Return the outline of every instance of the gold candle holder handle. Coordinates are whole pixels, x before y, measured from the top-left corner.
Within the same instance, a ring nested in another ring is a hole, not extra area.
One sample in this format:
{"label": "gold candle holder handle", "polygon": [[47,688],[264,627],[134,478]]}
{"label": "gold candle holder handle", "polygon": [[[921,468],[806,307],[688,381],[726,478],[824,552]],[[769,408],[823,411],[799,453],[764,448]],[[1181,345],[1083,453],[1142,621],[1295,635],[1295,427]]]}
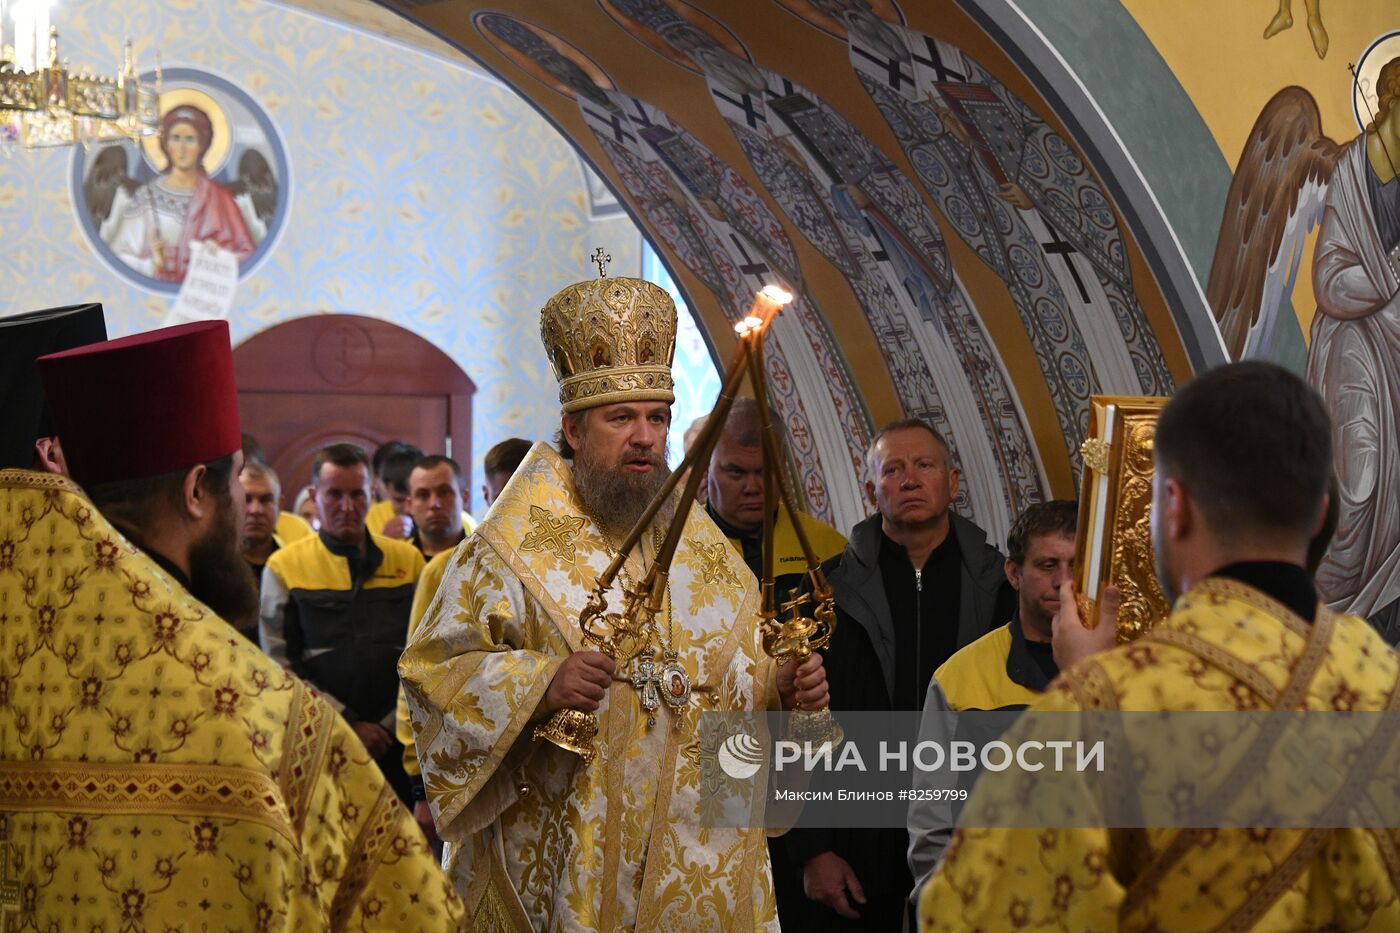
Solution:
{"label": "gold candle holder handle", "polygon": [[[624,590],[625,600],[623,613],[609,613],[604,583],[600,579],[580,613],[579,622],[583,640],[611,658],[620,666],[625,664],[641,650],[645,643],[646,628],[650,621],[645,585]],[[596,738],[600,730],[598,714],[574,709],[563,709],[557,711],[533,730],[533,739],[547,741],[565,750],[579,755],[585,765],[591,765],[598,755]]]}

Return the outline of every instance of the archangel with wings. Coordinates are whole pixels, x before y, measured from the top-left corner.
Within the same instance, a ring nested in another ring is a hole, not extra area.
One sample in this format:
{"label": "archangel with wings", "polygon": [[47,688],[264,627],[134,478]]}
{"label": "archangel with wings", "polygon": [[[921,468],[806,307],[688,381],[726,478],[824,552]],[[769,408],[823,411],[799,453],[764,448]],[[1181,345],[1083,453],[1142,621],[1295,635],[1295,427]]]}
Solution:
{"label": "archangel with wings", "polygon": [[166,163],[158,176],[141,184],[127,174],[129,144],[111,145],[98,154],[84,182],[84,196],[100,236],[120,262],[142,275],[163,281],[182,282],[189,267],[191,242],[211,242],[234,253],[242,264],[267,234],[278,200],[278,182],[266,158],[255,148],[244,149],[237,163],[237,180],[227,184],[214,180],[205,162],[215,136],[214,124],[203,108],[184,103],[164,113],[158,147]]}
{"label": "archangel with wings", "polygon": [[1333,608],[1367,617],[1394,641],[1400,636],[1400,179],[1400,55],[1383,64],[1375,80],[1375,106],[1361,135],[1341,146],[1323,134],[1316,100],[1302,87],[1285,87],[1268,102],[1252,129],[1229,192],[1206,293],[1232,359],[1266,355],[1280,307],[1286,303],[1308,232],[1320,224],[1312,268],[1317,312],[1312,322],[1307,371],[1309,382],[1321,393],[1333,418],[1333,441],[1340,498],[1338,531],[1316,577],[1321,596]]}

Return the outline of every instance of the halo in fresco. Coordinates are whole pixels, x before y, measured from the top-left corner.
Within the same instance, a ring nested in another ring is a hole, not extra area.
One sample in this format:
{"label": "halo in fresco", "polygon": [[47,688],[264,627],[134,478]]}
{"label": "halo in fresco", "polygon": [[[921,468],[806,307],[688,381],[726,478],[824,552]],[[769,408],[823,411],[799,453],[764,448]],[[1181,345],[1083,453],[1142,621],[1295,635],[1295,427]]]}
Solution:
{"label": "halo in fresco", "polygon": [[572,99],[577,99],[580,94],[599,103],[606,100],[601,91],[617,88],[611,78],[590,58],[574,46],[548,30],[507,14],[485,11],[473,16],[473,24],[479,33],[501,53],[541,83]]}
{"label": "halo in fresco", "polygon": [[[206,173],[213,178],[223,168],[231,148],[231,134],[226,113],[216,100],[208,94],[195,88],[181,88],[162,92],[160,104],[162,116],[178,106],[186,105],[198,108],[210,118],[213,133],[210,146],[201,158],[201,163]],[[146,162],[157,173],[166,173],[170,161],[161,148],[161,139],[158,135],[143,138],[142,146]]]}
{"label": "halo in fresco", "polygon": [[[72,197],[79,224],[94,251],[124,279],[149,291],[176,294],[186,276],[192,242],[212,242],[238,256],[240,277],[248,275],[269,252],[284,224],[290,200],[290,171],[284,143],[264,109],[245,91],[222,78],[194,69],[169,67],[162,75],[161,132],[149,138],[75,149],[71,175]],[[154,81],[154,72],[142,77]]]}
{"label": "halo in fresco", "polygon": [[1363,131],[1371,123],[1377,107],[1377,94],[1376,83],[1382,66],[1400,55],[1400,30],[1395,30],[1379,37],[1370,44],[1358,61],[1356,67],[1356,77],[1352,85],[1353,108],[1358,127]]}
{"label": "halo in fresco", "polygon": [[667,6],[685,23],[706,38],[696,42],[686,42],[684,36],[673,35],[674,42],[664,40],[619,6],[616,0],[598,0],[599,5],[610,18],[640,42],[658,54],[696,74],[704,75],[709,42],[713,42],[729,54],[749,62],[753,61],[752,55],[731,29],[709,14],[682,0],[664,0]]}

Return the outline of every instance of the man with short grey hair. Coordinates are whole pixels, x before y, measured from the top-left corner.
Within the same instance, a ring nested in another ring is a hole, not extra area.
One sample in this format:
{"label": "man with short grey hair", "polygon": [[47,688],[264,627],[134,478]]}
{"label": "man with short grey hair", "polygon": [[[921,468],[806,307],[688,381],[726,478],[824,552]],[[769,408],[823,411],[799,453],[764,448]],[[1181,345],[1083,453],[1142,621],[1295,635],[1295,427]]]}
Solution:
{"label": "man with short grey hair", "polygon": [[[263,569],[273,553],[286,543],[276,533],[281,490],[280,479],[274,470],[262,461],[246,460],[238,478],[245,497],[242,511],[241,550],[243,558],[252,571],[255,581],[260,588]],[[256,644],[259,639],[257,619],[246,628],[239,632]]]}
{"label": "man with short grey hair", "polygon": [[[956,651],[1012,617],[1017,599],[1005,577],[1003,554],[987,540],[986,531],[951,511],[962,478],[946,442],[927,422],[912,418],[891,423],[877,434],[867,454],[867,488],[879,511],[853,527],[845,552],[825,566],[835,598],[839,626],[826,655],[834,709],[920,711],[933,672]],[[791,922],[816,927],[835,922],[836,915],[871,929],[899,929],[913,882],[906,860],[907,833],[892,829],[795,830],[786,837],[790,857],[801,867],[806,896],[805,915]]]}

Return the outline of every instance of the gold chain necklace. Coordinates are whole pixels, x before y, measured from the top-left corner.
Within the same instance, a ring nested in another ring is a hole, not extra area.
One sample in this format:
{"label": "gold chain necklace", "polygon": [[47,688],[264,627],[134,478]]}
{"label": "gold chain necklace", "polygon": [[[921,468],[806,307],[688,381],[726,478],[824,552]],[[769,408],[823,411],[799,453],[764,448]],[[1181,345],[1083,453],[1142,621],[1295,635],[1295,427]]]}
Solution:
{"label": "gold chain necklace", "polygon": [[[628,680],[638,693],[640,706],[647,715],[648,729],[656,725],[656,712],[663,701],[674,713],[675,728],[680,730],[692,691],[691,681],[675,649],[674,620],[670,582],[668,575],[662,613],[666,619],[666,634],[663,639],[654,616],[647,623],[648,644],[631,660],[633,672]],[[618,554],[604,524],[584,505],[583,511],[597,528],[610,558]],[[626,569],[625,558],[618,571],[625,589],[636,592],[637,585]],[[654,524],[652,530],[653,560],[663,546],[664,538],[660,528]],[[656,668],[656,641],[661,641],[662,665],[659,673]],[[641,556],[645,566],[644,551]]]}

